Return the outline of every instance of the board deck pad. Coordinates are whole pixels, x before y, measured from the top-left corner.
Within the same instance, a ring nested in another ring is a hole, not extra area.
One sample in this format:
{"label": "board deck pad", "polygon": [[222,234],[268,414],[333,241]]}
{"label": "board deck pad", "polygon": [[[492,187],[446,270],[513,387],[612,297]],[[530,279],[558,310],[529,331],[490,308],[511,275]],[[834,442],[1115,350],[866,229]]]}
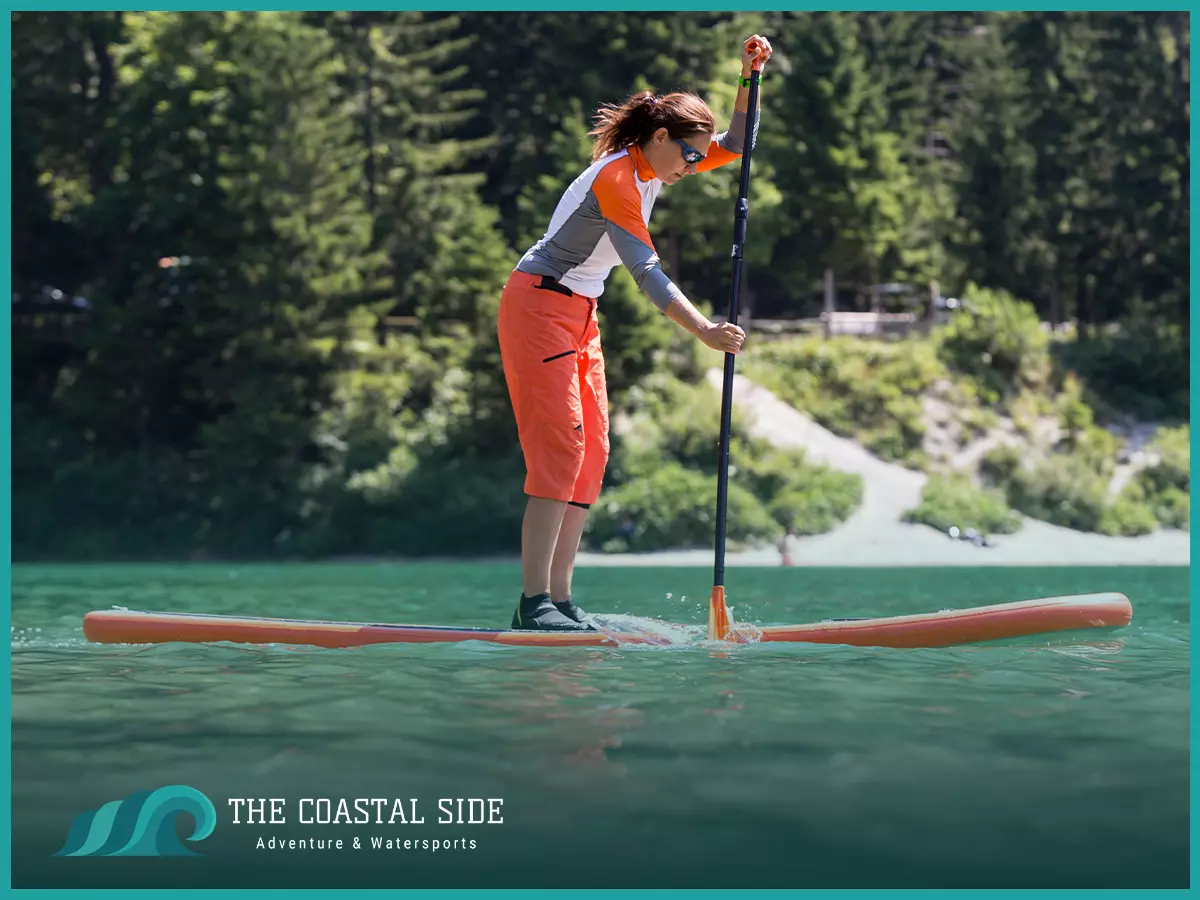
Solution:
{"label": "board deck pad", "polygon": [[910,648],[950,646],[1062,632],[1120,628],[1132,622],[1132,605],[1124,594],[1113,592],[1045,598],[960,609],[940,609],[936,612],[872,618],[832,619],[807,624],[759,626],[736,622],[727,641],[708,642],[705,627],[623,615],[595,615],[597,632],[556,633],[475,627],[309,620],[247,616],[141,611],[117,608],[86,613],[82,629],[89,642],[113,644],[214,643],[280,644],[343,648],[389,643],[436,643],[478,641],[514,646],[712,645],[781,642]]}

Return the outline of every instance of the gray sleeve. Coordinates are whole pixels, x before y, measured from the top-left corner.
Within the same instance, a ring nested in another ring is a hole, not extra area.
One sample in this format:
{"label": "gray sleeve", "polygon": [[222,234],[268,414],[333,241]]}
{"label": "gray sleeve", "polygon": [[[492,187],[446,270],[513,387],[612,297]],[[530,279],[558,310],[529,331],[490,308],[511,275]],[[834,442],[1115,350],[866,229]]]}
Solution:
{"label": "gray sleeve", "polygon": [[639,289],[650,298],[659,309],[664,311],[675,298],[685,298],[684,294],[663,271],[658,255],[652,249],[629,232],[609,220],[605,220],[606,231],[623,264],[632,275]]}
{"label": "gray sleeve", "polygon": [[[743,151],[747,114],[735,109],[731,117],[728,129],[717,137],[715,142],[724,149],[732,153],[741,154]],[[751,137],[751,149],[755,148],[761,116],[756,116],[754,127]]]}

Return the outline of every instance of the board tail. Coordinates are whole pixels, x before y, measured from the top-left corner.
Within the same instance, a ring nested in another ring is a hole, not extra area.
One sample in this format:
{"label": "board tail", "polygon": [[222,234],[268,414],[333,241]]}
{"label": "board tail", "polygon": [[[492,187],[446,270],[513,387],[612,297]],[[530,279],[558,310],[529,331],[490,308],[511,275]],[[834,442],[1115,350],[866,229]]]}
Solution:
{"label": "board tail", "polygon": [[708,632],[708,639],[713,640],[726,640],[730,633],[732,625],[730,615],[726,604],[724,586],[714,586],[710,598]]}

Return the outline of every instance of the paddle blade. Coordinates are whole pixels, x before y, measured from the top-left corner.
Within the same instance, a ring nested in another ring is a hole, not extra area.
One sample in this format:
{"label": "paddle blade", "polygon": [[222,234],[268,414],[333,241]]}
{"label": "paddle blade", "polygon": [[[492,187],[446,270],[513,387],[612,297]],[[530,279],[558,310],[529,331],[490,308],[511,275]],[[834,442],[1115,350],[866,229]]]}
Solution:
{"label": "paddle blade", "polygon": [[714,586],[710,598],[708,632],[708,639],[713,640],[727,640],[731,630],[731,620],[725,600],[724,586]]}

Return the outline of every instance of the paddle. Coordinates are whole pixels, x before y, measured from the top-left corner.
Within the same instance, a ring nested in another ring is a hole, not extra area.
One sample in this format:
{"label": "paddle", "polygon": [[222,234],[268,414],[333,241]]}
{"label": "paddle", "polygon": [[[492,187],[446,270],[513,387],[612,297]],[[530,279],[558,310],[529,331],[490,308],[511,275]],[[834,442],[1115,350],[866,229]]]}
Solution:
{"label": "paddle", "polygon": [[[724,372],[719,452],[714,586],[710,597],[708,634],[709,640],[725,640],[731,629],[731,621],[725,599],[724,579],[730,431],[735,355],[727,352],[724,361]],[[750,173],[751,143],[758,115],[758,99],[761,68],[757,62],[753,67],[750,82],[745,137],[741,162],[739,194],[735,205],[734,234],[729,300],[728,322],[737,325],[741,272],[742,250],[745,239],[748,214],[748,196]]]}

